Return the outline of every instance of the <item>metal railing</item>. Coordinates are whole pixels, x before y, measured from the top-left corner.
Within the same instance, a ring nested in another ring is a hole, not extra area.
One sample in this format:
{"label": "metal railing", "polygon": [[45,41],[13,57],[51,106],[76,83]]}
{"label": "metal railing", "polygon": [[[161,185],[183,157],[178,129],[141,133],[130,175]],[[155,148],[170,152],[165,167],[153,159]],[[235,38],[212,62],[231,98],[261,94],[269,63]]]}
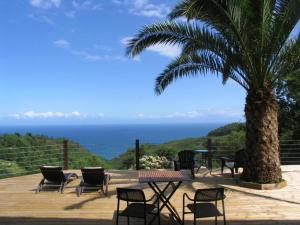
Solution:
{"label": "metal railing", "polygon": [[[72,144],[65,141],[61,144],[26,147],[14,147],[0,148],[0,179],[8,177],[25,175],[29,174],[38,173],[40,165],[55,165],[63,167],[65,169],[78,169],[84,166],[99,166],[100,158],[95,154],[86,151],[88,145],[89,150],[97,147],[92,144],[82,146],[78,144]],[[282,165],[300,165],[300,140],[280,140],[280,157]],[[225,156],[234,156],[235,151],[239,150],[240,146],[223,145],[211,139],[208,139],[202,143],[203,147],[213,152],[211,160],[212,164],[211,166],[215,168],[220,166],[220,157]],[[143,151],[138,140],[135,141],[135,168],[139,170],[139,161]]]}

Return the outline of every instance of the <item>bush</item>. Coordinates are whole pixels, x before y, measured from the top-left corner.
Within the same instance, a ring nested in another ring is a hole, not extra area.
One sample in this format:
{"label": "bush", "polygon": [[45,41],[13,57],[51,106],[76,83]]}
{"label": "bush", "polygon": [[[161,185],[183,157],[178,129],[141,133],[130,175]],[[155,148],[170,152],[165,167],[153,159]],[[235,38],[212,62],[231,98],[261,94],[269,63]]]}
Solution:
{"label": "bush", "polygon": [[155,169],[164,169],[169,168],[171,167],[171,163],[166,157],[162,156],[158,156],[144,155],[140,160],[140,168],[143,169],[148,169],[146,170]]}

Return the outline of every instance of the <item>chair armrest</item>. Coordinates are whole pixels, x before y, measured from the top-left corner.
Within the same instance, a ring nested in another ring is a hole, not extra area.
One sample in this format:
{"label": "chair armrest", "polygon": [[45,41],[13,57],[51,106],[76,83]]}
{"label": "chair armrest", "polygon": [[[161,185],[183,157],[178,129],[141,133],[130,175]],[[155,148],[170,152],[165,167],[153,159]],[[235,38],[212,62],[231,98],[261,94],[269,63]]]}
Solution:
{"label": "chair armrest", "polygon": [[234,161],[234,159],[227,157],[220,157],[221,160],[228,161]]}
{"label": "chair armrest", "polygon": [[183,196],[184,199],[185,197],[191,201],[193,201],[195,200],[191,198],[186,194],[188,193],[184,193]]}
{"label": "chair armrest", "polygon": [[159,195],[158,194],[154,194],[150,199],[146,200],[146,202],[149,202],[153,200],[154,198],[159,199]]}

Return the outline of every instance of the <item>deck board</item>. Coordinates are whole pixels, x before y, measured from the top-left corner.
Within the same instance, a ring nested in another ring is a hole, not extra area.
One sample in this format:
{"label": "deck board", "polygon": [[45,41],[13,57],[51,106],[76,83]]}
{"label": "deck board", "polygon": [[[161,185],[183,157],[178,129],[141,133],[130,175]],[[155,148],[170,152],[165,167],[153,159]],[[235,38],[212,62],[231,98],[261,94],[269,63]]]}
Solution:
{"label": "deck board", "polygon": [[[79,198],[75,193],[75,187],[79,184],[79,180],[76,180],[67,185],[63,194],[53,191],[45,191],[35,195],[35,189],[41,178],[40,174],[31,175],[4,179],[0,179],[0,224],[3,225],[40,224],[45,225],[57,225],[68,224],[72,225],[83,224],[91,225],[98,224],[114,224],[116,205],[116,187],[126,187],[143,188],[149,197],[153,192],[148,188],[147,184],[138,184],[137,171],[121,171],[113,170],[109,171],[112,176],[111,182],[109,186],[109,193],[107,197],[95,192],[82,194]],[[283,166],[283,177],[288,181],[288,186],[279,190],[255,190],[239,187],[236,183],[234,179],[230,178],[229,173],[223,176],[219,176],[219,171],[214,171],[212,175],[204,171],[197,174],[196,179],[192,182],[185,182],[174,195],[171,201],[181,215],[182,209],[182,196],[185,191],[191,195],[196,189],[209,187],[222,186],[226,187],[226,196],[225,205],[228,224],[239,225],[249,224],[254,225],[300,225],[300,166]],[[163,224],[169,224],[168,212],[164,210],[162,218]],[[202,220],[200,224],[214,224],[213,219]],[[192,224],[192,217],[187,216],[187,224]],[[133,224],[144,224],[139,220],[132,220]],[[119,224],[126,224],[126,220],[122,219]],[[75,172],[80,175],[79,170]],[[222,224],[221,217],[219,224]]]}

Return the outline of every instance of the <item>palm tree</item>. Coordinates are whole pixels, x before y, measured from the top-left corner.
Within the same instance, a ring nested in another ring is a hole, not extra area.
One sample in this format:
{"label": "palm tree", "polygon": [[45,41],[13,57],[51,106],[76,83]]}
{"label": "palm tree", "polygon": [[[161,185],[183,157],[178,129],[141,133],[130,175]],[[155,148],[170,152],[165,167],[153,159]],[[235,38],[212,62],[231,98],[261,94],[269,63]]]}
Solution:
{"label": "palm tree", "polygon": [[[169,16],[169,21],[157,23],[145,27],[134,37],[128,41],[127,54],[132,57],[138,55],[149,46],[157,44],[176,44],[182,47],[181,55],[171,62],[156,79],[155,92],[160,95],[170,83],[179,78],[195,76],[208,73],[213,75],[222,74],[224,85],[229,78],[233,80],[246,90],[247,94],[245,107],[246,127],[246,150],[248,157],[247,163],[242,175],[243,180],[261,183],[275,183],[280,181],[282,177],[280,165],[278,133],[278,123],[277,119],[278,107],[274,90],[277,82],[284,75],[289,74],[294,75],[300,72],[300,31],[295,29],[300,17],[300,0],[184,0],[174,7]],[[185,17],[187,23],[180,19]]]}

